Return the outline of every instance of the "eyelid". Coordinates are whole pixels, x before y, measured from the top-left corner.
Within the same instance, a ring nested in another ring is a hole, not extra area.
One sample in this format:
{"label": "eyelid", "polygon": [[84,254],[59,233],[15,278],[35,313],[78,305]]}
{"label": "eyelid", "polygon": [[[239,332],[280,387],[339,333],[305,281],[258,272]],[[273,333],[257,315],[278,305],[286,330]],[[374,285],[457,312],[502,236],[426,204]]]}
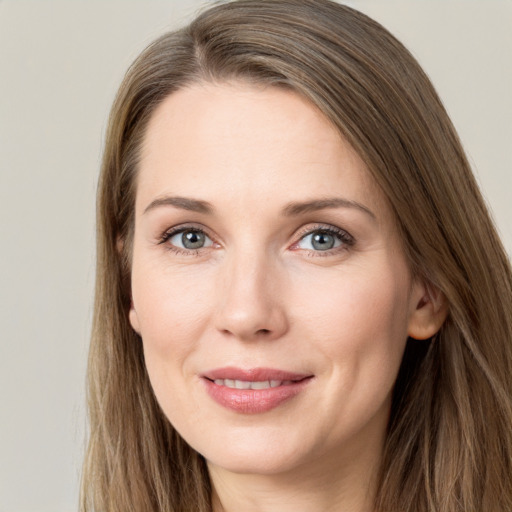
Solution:
{"label": "eyelid", "polygon": [[166,229],[158,237],[159,241],[161,241],[179,233],[189,230],[195,230],[203,233],[209,236],[208,232],[203,226],[193,223],[186,223],[182,224],[176,225]]}
{"label": "eyelid", "polygon": [[318,251],[302,249],[304,251],[311,253],[315,256],[327,256],[342,251],[344,251],[355,244],[355,239],[348,231],[330,224],[315,224],[306,226],[298,231],[295,236],[296,240],[290,247],[293,250],[301,250],[296,246],[307,236],[311,235],[316,232],[324,232],[338,237],[342,242],[340,246],[323,251]]}
{"label": "eyelid", "polygon": [[[191,255],[198,255],[201,251],[210,249],[213,245],[220,245],[204,226],[193,223],[185,223],[166,229],[162,234],[158,236],[157,245],[166,245],[166,248],[171,251],[182,254]],[[195,249],[190,249],[184,248],[170,244],[169,241],[172,237],[189,230],[192,231],[196,231],[202,233],[212,241],[212,245]]]}
{"label": "eyelid", "polygon": [[[288,247],[292,250],[300,250],[311,253],[315,256],[327,256],[346,250],[355,244],[355,238],[346,230],[330,224],[323,224],[318,223],[307,225],[298,230],[294,236],[295,241]],[[158,245],[166,245],[168,250],[178,253],[189,255],[196,255],[203,251],[221,245],[216,241],[216,237],[211,235],[208,229],[202,225],[194,223],[185,223],[168,228],[159,236],[157,241]],[[341,241],[341,245],[337,247],[323,251],[303,249],[296,247],[305,237],[313,234],[316,232],[323,232],[334,235]],[[188,230],[197,231],[202,233],[212,241],[212,245],[195,249],[191,249],[183,248],[167,243],[170,238]]]}

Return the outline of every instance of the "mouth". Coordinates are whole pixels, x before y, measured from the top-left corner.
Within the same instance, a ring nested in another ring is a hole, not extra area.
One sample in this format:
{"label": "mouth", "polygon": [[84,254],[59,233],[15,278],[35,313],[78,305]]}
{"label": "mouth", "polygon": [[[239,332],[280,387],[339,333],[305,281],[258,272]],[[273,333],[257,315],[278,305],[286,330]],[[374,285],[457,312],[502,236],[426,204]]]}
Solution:
{"label": "mouth", "polygon": [[290,385],[298,381],[288,380],[278,380],[256,381],[249,381],[226,379],[215,379],[213,382],[217,385],[227,387],[231,389],[247,390],[248,389],[257,390],[273,388],[285,385]]}
{"label": "mouth", "polygon": [[227,367],[209,371],[201,375],[209,395],[214,401],[223,407],[242,414],[255,414],[267,412],[290,400],[305,389],[314,376],[310,374],[294,373],[286,371],[266,368],[257,368],[248,370],[231,367]]}

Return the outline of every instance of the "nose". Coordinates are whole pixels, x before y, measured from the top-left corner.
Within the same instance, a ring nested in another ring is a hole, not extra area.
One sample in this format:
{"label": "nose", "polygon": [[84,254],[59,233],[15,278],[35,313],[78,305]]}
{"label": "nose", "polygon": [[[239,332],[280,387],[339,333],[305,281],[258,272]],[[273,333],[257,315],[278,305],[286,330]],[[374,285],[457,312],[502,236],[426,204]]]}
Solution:
{"label": "nose", "polygon": [[276,263],[272,263],[267,256],[244,255],[230,257],[222,271],[222,281],[218,288],[219,295],[216,319],[216,328],[224,335],[233,337],[243,341],[262,340],[274,340],[284,335],[288,329],[288,320],[285,308],[284,297],[280,290],[280,273]]}

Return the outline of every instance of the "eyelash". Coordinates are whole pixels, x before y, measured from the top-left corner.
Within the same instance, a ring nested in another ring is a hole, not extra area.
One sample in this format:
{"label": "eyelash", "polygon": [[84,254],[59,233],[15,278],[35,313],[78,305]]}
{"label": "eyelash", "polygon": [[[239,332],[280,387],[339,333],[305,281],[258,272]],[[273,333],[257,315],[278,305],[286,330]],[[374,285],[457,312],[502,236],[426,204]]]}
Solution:
{"label": "eyelash", "polygon": [[165,245],[167,250],[179,255],[192,256],[199,256],[204,248],[192,249],[183,249],[167,243],[172,237],[176,235],[187,231],[191,231],[204,234],[207,237],[213,240],[203,228],[193,225],[182,225],[165,231],[159,239],[158,244],[161,245]]}
{"label": "eyelash", "polygon": [[355,238],[346,231],[331,225],[318,224],[311,227],[311,226],[298,233],[298,240],[292,244],[292,247],[296,246],[307,236],[316,233],[320,233],[330,235],[341,241],[341,245],[337,247],[324,251],[316,250],[307,250],[308,256],[315,257],[326,257],[338,254],[346,251],[355,244]]}
{"label": "eyelash", "polygon": [[[305,250],[309,256],[316,257],[322,257],[331,256],[347,250],[355,244],[355,239],[346,231],[331,225],[325,225],[319,224],[312,227],[309,227],[298,233],[298,240],[293,243],[291,247],[297,246],[306,236],[316,233],[320,233],[333,236],[341,241],[341,245],[337,247],[323,251]],[[211,240],[213,239],[203,228],[193,225],[182,225],[165,231],[158,240],[158,245],[166,245],[166,249],[176,254],[188,256],[199,256],[204,248],[192,249],[183,249],[167,243],[173,236],[187,231],[191,231],[203,234]],[[300,249],[291,249],[295,251]]]}

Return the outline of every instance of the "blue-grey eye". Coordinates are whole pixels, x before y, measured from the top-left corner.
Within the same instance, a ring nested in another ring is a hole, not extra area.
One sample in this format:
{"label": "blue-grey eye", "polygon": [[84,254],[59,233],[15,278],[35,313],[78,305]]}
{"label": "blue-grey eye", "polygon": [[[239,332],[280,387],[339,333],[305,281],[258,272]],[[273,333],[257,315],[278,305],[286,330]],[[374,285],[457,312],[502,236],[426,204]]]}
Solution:
{"label": "blue-grey eye", "polygon": [[169,238],[169,243],[176,247],[191,250],[201,249],[202,248],[211,246],[213,243],[211,239],[203,232],[199,230],[195,229],[188,229],[175,234]]}
{"label": "blue-grey eye", "polygon": [[301,249],[320,251],[326,251],[338,247],[342,245],[342,241],[339,236],[333,233],[326,231],[321,231],[317,230],[305,236],[299,241],[297,245]]}

